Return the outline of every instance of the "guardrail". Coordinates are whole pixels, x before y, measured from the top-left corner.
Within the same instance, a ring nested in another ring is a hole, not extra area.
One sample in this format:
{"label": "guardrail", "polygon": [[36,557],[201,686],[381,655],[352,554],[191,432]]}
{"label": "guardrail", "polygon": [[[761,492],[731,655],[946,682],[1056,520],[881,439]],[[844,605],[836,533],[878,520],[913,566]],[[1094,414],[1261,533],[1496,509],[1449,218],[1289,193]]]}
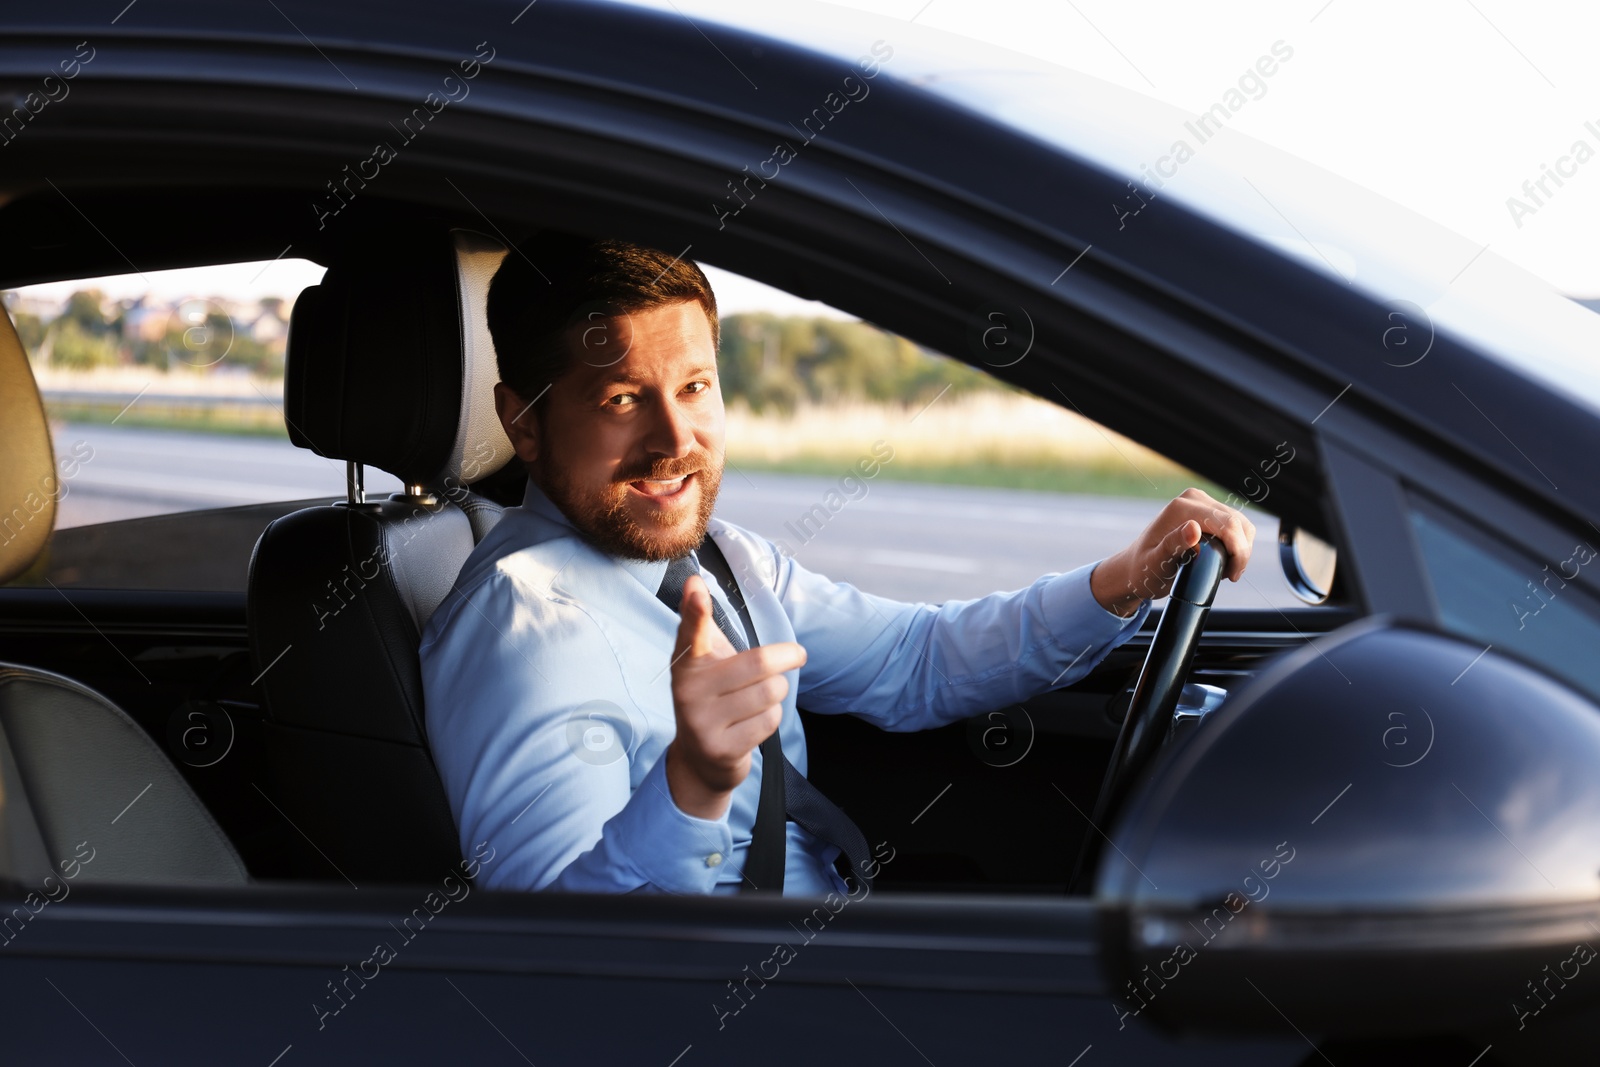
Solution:
{"label": "guardrail", "polygon": [[154,405],[203,407],[222,406],[265,407],[278,408],[282,406],[281,398],[259,395],[233,395],[170,393],[134,393],[46,389],[40,392],[46,404],[69,405],[127,405],[136,400]]}

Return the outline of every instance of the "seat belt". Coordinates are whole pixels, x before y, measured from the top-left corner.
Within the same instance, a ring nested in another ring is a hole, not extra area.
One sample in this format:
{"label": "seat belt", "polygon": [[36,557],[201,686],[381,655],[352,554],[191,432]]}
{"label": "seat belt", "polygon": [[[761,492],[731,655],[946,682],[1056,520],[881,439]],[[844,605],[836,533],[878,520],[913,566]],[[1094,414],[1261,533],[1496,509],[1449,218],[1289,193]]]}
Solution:
{"label": "seat belt", "polygon": [[[784,883],[787,835],[784,759],[779,732],[775,732],[760,745],[763,763],[759,800],[740,891],[782,891]],[[715,576],[739,617],[747,638],[747,647],[756,647],[759,642],[747,605],[726,559],[708,532],[696,554],[703,567]]]}
{"label": "seat belt", "polygon": [[[746,885],[781,887],[786,856],[786,824],[790,819],[814,837],[839,849],[839,857],[860,882],[870,889],[875,865],[865,837],[850,817],[815,786],[783,755],[778,730],[760,746],[763,757],[761,795],[746,866]],[[738,613],[754,648],[756,637],[746,602],[719,547],[708,533],[698,554],[702,565],[715,576]]]}

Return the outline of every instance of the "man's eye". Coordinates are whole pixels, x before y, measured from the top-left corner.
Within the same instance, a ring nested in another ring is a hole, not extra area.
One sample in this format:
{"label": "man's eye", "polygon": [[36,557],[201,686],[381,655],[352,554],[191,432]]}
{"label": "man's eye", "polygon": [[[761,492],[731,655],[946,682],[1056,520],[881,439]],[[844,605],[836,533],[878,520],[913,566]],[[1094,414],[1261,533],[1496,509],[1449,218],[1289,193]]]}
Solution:
{"label": "man's eye", "polygon": [[631,394],[617,394],[607,399],[606,404],[613,406],[623,406],[628,403],[630,403],[636,398]]}
{"label": "man's eye", "polygon": [[685,388],[692,389],[696,392],[703,392],[709,389],[709,383],[702,380],[693,382]]}

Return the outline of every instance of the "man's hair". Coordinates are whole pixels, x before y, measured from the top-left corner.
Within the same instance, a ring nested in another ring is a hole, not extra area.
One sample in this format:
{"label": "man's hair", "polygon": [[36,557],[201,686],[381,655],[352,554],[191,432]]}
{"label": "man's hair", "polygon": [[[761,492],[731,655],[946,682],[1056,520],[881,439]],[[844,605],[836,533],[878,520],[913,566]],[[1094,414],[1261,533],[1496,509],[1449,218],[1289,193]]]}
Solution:
{"label": "man's hair", "polygon": [[[487,320],[495,346],[500,379],[522,397],[544,407],[544,390],[566,374],[585,347],[567,345],[568,328],[603,317],[650,310],[680,302],[698,302],[709,319],[714,351],[720,338],[716,302],[709,282],[695,263],[647,247],[618,240],[597,240],[555,231],[543,231],[510,251],[492,279],[487,304]],[[601,333],[589,350],[597,364],[621,357],[614,341]]]}

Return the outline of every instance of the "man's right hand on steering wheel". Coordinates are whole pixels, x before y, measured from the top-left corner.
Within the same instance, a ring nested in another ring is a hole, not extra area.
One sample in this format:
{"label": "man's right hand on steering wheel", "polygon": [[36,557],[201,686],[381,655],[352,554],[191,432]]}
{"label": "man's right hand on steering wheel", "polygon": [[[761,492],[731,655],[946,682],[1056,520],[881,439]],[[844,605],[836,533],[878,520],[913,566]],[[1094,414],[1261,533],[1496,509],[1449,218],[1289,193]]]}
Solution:
{"label": "man's right hand on steering wheel", "polygon": [[1219,539],[1230,561],[1225,577],[1237,582],[1248,565],[1256,527],[1243,513],[1219,502],[1198,488],[1190,488],[1168,503],[1131,545],[1101,562],[1091,576],[1091,591],[1098,602],[1110,612],[1125,617],[1133,615],[1142,600],[1167,596],[1179,566],[1207,533]]}

